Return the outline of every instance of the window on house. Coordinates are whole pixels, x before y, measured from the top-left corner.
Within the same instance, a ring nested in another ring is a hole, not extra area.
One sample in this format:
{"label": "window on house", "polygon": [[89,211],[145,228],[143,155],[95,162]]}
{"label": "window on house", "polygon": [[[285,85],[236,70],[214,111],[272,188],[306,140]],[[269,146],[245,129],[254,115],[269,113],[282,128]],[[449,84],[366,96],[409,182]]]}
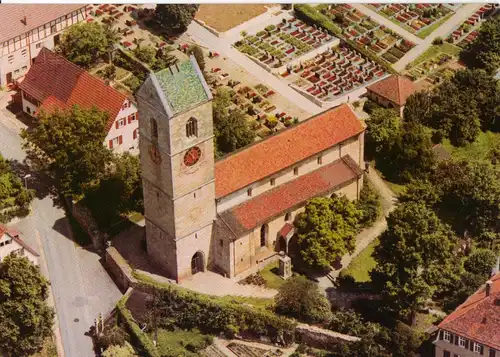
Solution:
{"label": "window on house", "polygon": [[122,137],[121,135],[111,140],[109,140],[109,148],[112,149],[122,144]]}
{"label": "window on house", "polygon": [[151,138],[156,139],[158,139],[158,128],[156,120],[154,118],[150,118],[150,131]]}
{"label": "window on house", "polygon": [[298,167],[295,167],[294,170],[294,175],[298,175]]}
{"label": "window on house", "polygon": [[252,196],[252,188],[248,188],[247,190],[247,194],[248,196]]}
{"label": "window on house", "polygon": [[137,129],[134,129],[133,134],[133,138],[135,141],[138,137],[138,128],[136,128]]}
{"label": "window on house", "polygon": [[268,226],[269,225],[265,224],[261,226],[260,237],[260,245],[261,247],[265,247],[267,242]]}
{"label": "window on house", "polygon": [[186,126],[186,135],[188,138],[191,137],[196,137],[198,136],[197,125],[197,121],[195,118],[191,118],[187,121]]}
{"label": "window on house", "polygon": [[491,348],[489,350],[489,357],[496,357],[496,350],[495,350]]}
{"label": "window on house", "polygon": [[474,352],[479,353],[481,353],[481,345],[477,343],[474,343]]}
{"label": "window on house", "polygon": [[318,156],[317,161],[318,165],[321,165],[322,163],[322,156]]}
{"label": "window on house", "polygon": [[450,351],[444,350],[443,353],[443,357],[451,357]]}
{"label": "window on house", "polygon": [[443,340],[450,342],[450,336],[451,338],[450,332],[446,331],[444,331],[443,338]]}
{"label": "window on house", "polygon": [[289,212],[288,211],[285,215],[285,222],[287,222],[291,220],[291,213]]}
{"label": "window on house", "polygon": [[128,108],[129,107],[128,102],[125,102],[122,107],[122,110]]}
{"label": "window on house", "polygon": [[459,337],[458,340],[458,345],[463,348],[465,347],[465,339],[463,337]]}
{"label": "window on house", "polygon": [[125,118],[121,118],[116,121],[116,128],[118,129],[126,125],[126,120]]}
{"label": "window on house", "polygon": [[136,113],[134,113],[128,116],[128,122],[129,124],[136,120]]}

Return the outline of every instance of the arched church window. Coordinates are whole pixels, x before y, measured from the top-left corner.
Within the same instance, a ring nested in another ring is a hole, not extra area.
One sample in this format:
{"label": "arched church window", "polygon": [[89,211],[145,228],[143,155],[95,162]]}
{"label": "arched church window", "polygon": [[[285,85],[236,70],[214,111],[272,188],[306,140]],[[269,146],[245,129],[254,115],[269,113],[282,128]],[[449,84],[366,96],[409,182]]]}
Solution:
{"label": "arched church window", "polygon": [[267,224],[263,224],[265,225],[262,225],[260,233],[260,245],[261,247],[265,247],[267,242],[268,229],[268,225]]}
{"label": "arched church window", "polygon": [[287,222],[291,220],[291,213],[289,212],[288,211],[285,215],[285,222]]}
{"label": "arched church window", "polygon": [[154,118],[150,118],[150,132],[151,138],[156,139],[158,139],[158,128],[156,120]]}
{"label": "arched church window", "polygon": [[194,118],[192,117],[187,121],[186,126],[186,135],[189,139],[189,137],[198,136],[197,125],[197,120]]}

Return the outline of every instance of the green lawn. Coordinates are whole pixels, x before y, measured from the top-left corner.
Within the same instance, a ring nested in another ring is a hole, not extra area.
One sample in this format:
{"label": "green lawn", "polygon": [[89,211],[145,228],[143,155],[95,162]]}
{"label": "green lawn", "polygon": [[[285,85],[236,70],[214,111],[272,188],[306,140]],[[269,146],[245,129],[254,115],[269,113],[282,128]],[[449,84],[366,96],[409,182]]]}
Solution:
{"label": "green lawn", "polygon": [[453,157],[459,159],[464,159],[470,161],[476,161],[491,162],[491,152],[492,148],[496,147],[500,147],[500,133],[486,132],[481,132],[475,142],[467,145],[463,147],[456,147],[451,144],[448,139],[444,139],[442,144],[445,149],[450,152]]}
{"label": "green lawn", "polygon": [[371,256],[375,248],[379,243],[378,239],[376,239],[371,243],[353,259],[350,265],[345,269],[345,273],[353,277],[356,282],[360,283],[367,282],[371,281],[369,273],[376,265],[375,259]]}
{"label": "green lawn", "polygon": [[[213,342],[211,336],[205,335],[196,330],[186,331],[182,330],[170,331],[162,329],[158,329],[158,335],[157,348],[162,356],[170,356],[173,351],[180,356],[188,355],[191,356],[190,351],[193,355],[197,355],[196,352],[205,348]],[[152,332],[149,338],[153,339]]]}
{"label": "green lawn", "polygon": [[119,81],[126,77],[130,72],[120,67],[116,67],[116,75],[115,80]]}
{"label": "green lawn", "polygon": [[453,56],[458,56],[462,48],[449,43],[445,42],[441,45],[433,45],[418,57],[411,63],[411,67],[415,67],[419,64],[431,59],[439,55],[439,53],[444,53]]}
{"label": "green lawn", "polygon": [[280,263],[276,262],[266,266],[265,268],[260,271],[260,273],[265,280],[266,282],[266,287],[274,289],[278,289],[284,284],[285,280],[281,278],[278,274],[278,270],[279,264]]}
{"label": "green lawn", "polygon": [[417,32],[417,37],[424,39],[444,23],[452,16],[455,14],[452,12],[448,14],[448,15],[441,19],[428,26],[418,33]]}

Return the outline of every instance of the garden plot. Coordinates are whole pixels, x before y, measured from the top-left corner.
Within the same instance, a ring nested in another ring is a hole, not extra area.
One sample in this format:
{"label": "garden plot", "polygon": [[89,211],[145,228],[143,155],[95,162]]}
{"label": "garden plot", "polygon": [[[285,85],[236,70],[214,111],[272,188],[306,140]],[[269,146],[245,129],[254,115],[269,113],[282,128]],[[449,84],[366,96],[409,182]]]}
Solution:
{"label": "garden plot", "polygon": [[234,45],[239,51],[253,57],[266,67],[271,68],[278,68],[303,55],[315,49],[336,39],[325,31],[309,25],[295,18],[289,18],[276,25],[271,25],[251,36],[246,36],[239,40]]}
{"label": "garden plot", "polygon": [[322,13],[330,18],[335,24],[344,29],[343,36],[347,39],[352,41],[360,48],[364,49],[372,54],[381,58],[391,64],[395,63],[407,53],[415,45],[411,42],[406,40],[391,30],[373,20],[348,4],[339,4],[337,5],[320,5],[319,8]]}
{"label": "garden plot", "polygon": [[307,96],[312,96],[322,102],[330,102],[345,94],[368,84],[383,77],[386,73],[384,69],[381,65],[371,61],[355,50],[345,46],[343,47],[333,47],[329,50],[304,63],[292,69],[291,73],[284,74],[284,76],[291,75],[290,79],[294,88]]}
{"label": "garden plot", "polygon": [[427,36],[440,24],[448,17],[452,15],[455,12],[450,7],[443,4],[427,4],[423,3],[417,4],[405,4],[389,3],[387,4],[367,4],[366,6],[370,8],[399,25],[406,30],[417,35],[422,34],[419,37],[425,38]]}
{"label": "garden plot", "polygon": [[492,15],[495,11],[493,4],[487,4],[478,10],[459,26],[447,37],[446,41],[457,45],[462,48],[465,48],[469,43],[474,41],[478,35],[478,31],[477,31],[486,18]]}

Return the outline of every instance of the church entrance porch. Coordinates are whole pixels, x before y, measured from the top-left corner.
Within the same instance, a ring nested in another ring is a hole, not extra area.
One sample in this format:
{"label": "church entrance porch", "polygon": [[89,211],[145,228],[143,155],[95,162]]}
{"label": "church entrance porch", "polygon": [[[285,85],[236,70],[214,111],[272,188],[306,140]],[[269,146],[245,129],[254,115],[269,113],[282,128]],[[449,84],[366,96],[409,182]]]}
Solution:
{"label": "church entrance porch", "polygon": [[191,271],[192,275],[194,275],[199,272],[204,272],[204,257],[202,252],[198,250],[193,256],[191,260]]}

